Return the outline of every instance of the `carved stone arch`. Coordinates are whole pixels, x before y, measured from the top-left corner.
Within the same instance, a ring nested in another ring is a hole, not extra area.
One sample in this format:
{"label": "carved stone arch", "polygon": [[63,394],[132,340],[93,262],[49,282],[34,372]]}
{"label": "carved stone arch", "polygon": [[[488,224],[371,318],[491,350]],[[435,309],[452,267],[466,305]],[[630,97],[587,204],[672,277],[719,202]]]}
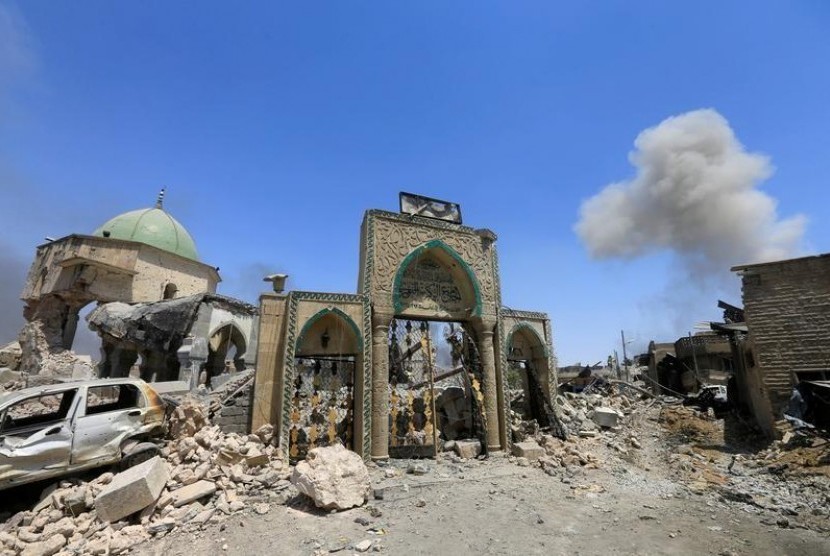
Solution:
{"label": "carved stone arch", "polygon": [[438,239],[434,239],[415,248],[403,259],[396,272],[393,284],[393,305],[395,314],[403,314],[407,309],[406,292],[402,292],[410,266],[426,259],[433,259],[448,272],[452,279],[453,284],[458,287],[461,297],[471,306],[467,308],[466,315],[454,315],[458,317],[473,317],[480,316],[482,312],[482,303],[481,290],[477,276],[469,264],[450,246]]}
{"label": "carved stone arch", "polygon": [[519,322],[514,325],[508,334],[504,348],[507,357],[511,358],[511,351],[515,334],[520,333],[526,333],[530,335],[532,339],[538,342],[539,347],[543,350],[543,357],[549,357],[549,351],[546,343],[537,330],[530,324],[526,322]]}
{"label": "carved stone arch", "polygon": [[297,338],[295,346],[295,353],[298,353],[306,340],[306,337],[318,322],[328,316],[334,317],[345,323],[347,328],[353,333],[356,343],[356,347],[355,354],[363,351],[363,338],[359,328],[350,316],[340,309],[335,307],[330,307],[319,311],[309,318],[301,330]]}

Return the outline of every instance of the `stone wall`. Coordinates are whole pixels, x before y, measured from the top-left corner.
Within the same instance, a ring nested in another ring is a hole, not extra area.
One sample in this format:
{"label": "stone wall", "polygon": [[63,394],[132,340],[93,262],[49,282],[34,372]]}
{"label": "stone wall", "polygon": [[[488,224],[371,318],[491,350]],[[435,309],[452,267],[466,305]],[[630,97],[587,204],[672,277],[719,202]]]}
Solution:
{"label": "stone wall", "polygon": [[[230,399],[226,401],[214,415],[212,419],[212,423],[219,426],[224,433],[233,433],[246,434],[251,431],[252,414],[254,391],[254,381],[249,379],[240,392]],[[227,386],[220,389],[229,395],[232,394],[231,388],[237,387],[238,381],[233,379]],[[245,374],[252,373],[254,371],[249,371]]]}
{"label": "stone wall", "polygon": [[756,265],[741,266],[733,269],[741,273],[745,314],[752,348],[747,367],[751,373],[756,367],[763,382],[756,386],[769,401],[773,420],[780,419],[791,395],[792,388],[796,381],[796,372],[830,371],[830,254]]}

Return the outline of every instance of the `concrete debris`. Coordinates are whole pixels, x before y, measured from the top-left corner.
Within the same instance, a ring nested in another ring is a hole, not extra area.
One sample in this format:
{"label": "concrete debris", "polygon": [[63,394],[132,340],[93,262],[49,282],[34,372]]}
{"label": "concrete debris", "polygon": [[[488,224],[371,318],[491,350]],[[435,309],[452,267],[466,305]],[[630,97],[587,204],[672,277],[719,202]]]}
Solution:
{"label": "concrete debris", "polygon": [[[180,436],[170,438],[161,451],[162,455],[117,474],[106,472],[89,482],[75,480],[55,483],[45,490],[40,502],[30,510],[12,514],[0,528],[0,554],[121,554],[152,537],[165,535],[177,528],[198,528],[250,507],[256,511],[274,504],[285,504],[298,493],[290,481],[290,469],[275,446],[272,426],[266,426],[251,434],[225,433],[208,422],[205,410],[197,399],[188,398],[178,406],[175,426],[170,428]],[[268,504],[249,504],[246,500],[268,497]]]}
{"label": "concrete debris", "polygon": [[513,448],[513,454],[518,457],[523,457],[532,462],[537,460],[541,457],[545,455],[545,450],[534,441],[525,441],[527,442],[514,443]]}
{"label": "concrete debris", "polygon": [[175,438],[191,437],[195,435],[197,431],[203,429],[208,423],[207,413],[199,402],[190,398],[186,398],[182,403],[177,406],[168,419],[168,429],[170,437]]}
{"label": "concrete debris", "polygon": [[618,412],[613,409],[605,407],[598,407],[593,410],[592,419],[599,427],[613,428],[617,426],[620,416]]}
{"label": "concrete debris", "polygon": [[216,484],[210,481],[202,480],[188,485],[171,492],[172,501],[173,507],[177,508],[184,505],[209,496],[216,492]]}
{"label": "concrete debris", "polygon": [[116,475],[111,482],[95,499],[94,504],[99,518],[103,521],[114,522],[142,510],[157,500],[169,478],[169,474],[166,463],[160,457],[155,457],[145,462],[130,468]]}
{"label": "concrete debris", "polygon": [[481,442],[478,440],[456,440],[453,447],[455,452],[460,458],[471,459],[479,456],[482,452]]}
{"label": "concrete debris", "polygon": [[298,463],[294,470],[291,480],[299,492],[311,498],[317,507],[329,510],[343,510],[362,505],[368,500],[371,488],[368,470],[361,457],[355,453],[348,450],[339,444],[327,447],[315,448],[309,451],[307,459]]}

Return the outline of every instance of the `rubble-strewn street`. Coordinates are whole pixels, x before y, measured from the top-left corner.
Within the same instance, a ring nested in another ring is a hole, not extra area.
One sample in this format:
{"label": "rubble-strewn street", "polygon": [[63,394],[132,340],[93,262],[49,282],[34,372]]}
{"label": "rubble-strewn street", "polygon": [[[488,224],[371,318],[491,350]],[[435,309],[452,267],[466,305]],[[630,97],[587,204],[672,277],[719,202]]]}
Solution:
{"label": "rubble-strewn street", "polygon": [[[175,434],[162,451],[166,461],[165,481],[149,505],[130,495],[118,503],[139,503],[131,517],[105,522],[100,495],[116,480],[107,472],[88,482],[72,479],[46,490],[33,509],[7,516],[0,538],[4,554],[169,554],[212,553],[244,554],[265,550],[288,554],[315,554],[378,551],[394,554],[479,553],[491,554],[526,553],[597,553],[820,554],[830,551],[828,514],[830,459],[826,440],[793,435],[758,452],[747,430],[730,440],[724,421],[666,398],[652,399],[628,390],[627,395],[571,394],[559,397],[560,409],[573,433],[564,441],[541,432],[525,439],[519,450],[527,457],[500,455],[464,460],[451,451],[443,452],[438,460],[391,460],[381,465],[369,464],[372,490],[366,505],[338,512],[321,510],[289,482],[291,470],[271,443],[272,430],[267,426],[251,435],[224,434],[206,421],[206,411],[190,399],[174,410],[169,429]],[[337,495],[361,502],[365,497],[354,462],[335,455],[312,463],[319,474],[326,467],[342,490]],[[614,408],[620,422],[613,428],[596,426],[596,408]]]}

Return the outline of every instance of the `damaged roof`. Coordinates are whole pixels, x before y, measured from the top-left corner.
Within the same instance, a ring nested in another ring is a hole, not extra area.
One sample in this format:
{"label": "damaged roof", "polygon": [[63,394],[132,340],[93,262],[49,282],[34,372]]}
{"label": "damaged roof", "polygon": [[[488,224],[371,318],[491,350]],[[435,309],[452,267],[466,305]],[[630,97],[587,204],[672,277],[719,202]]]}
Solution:
{"label": "damaged roof", "polygon": [[191,328],[201,304],[205,303],[234,312],[252,316],[258,314],[258,310],[251,305],[229,297],[208,293],[194,295],[144,304],[131,305],[121,302],[107,303],[99,306],[87,316],[87,323],[95,330],[118,339],[141,345],[161,351],[168,351],[178,347]]}

